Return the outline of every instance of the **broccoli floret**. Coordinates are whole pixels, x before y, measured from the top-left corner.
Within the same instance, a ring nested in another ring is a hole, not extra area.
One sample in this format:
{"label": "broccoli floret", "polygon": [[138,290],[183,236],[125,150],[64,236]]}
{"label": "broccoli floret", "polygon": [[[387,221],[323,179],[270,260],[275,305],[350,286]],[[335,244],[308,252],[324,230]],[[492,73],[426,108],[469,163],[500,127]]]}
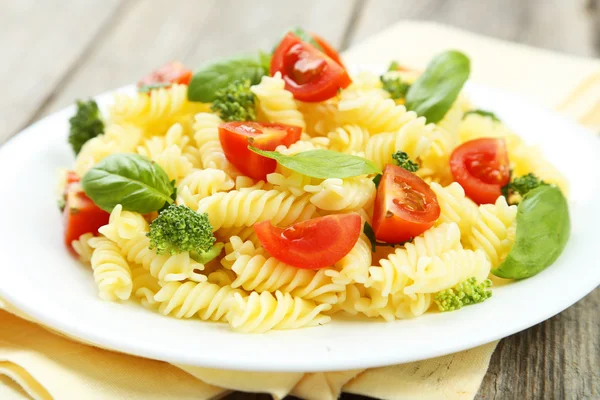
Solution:
{"label": "broccoli floret", "polygon": [[492,296],[492,291],[489,289],[492,284],[491,280],[487,279],[480,283],[476,283],[476,278],[472,277],[450,289],[441,291],[436,294],[434,300],[441,312],[442,311],[452,311],[457,310],[465,306],[473,304],[480,303],[484,301]]}
{"label": "broccoli floret", "polygon": [[405,98],[407,92],[410,86],[408,83],[402,81],[401,77],[387,77],[383,74],[380,78],[383,85],[383,89],[390,93],[390,97],[393,99],[400,99]]}
{"label": "broccoli floret", "polygon": [[419,169],[419,164],[416,163],[410,160],[408,155],[406,152],[400,151],[396,151],[392,156],[392,158],[397,165],[409,171],[414,173],[415,172]]}
{"label": "broccoli floret", "polygon": [[76,104],[77,110],[75,115],[70,118],[70,130],[68,140],[72,147],[76,155],[78,154],[85,143],[89,140],[103,133],[104,131],[104,124],[101,117],[100,111],[97,104],[94,100],[83,101],[77,100]]}
{"label": "broccoli floret", "polygon": [[154,249],[158,255],[167,254],[174,255],[179,253],[188,252],[193,259],[201,263],[205,263],[216,257],[220,252],[223,246],[222,243],[215,244],[216,239],[213,234],[213,230],[206,213],[201,214],[197,213],[185,206],[172,204],[167,208],[160,212],[159,216],[150,224],[150,231],[146,234],[150,239],[150,249]]}
{"label": "broccoli floret", "polygon": [[256,121],[255,96],[250,89],[251,83],[249,79],[235,81],[224,88],[219,90],[215,94],[215,98],[211,106],[212,111],[220,115],[221,119],[225,121]]}
{"label": "broccoli floret", "polygon": [[514,201],[514,195],[518,195],[522,198],[524,196],[530,191],[540,186],[549,184],[545,182],[532,173],[528,174],[520,177],[515,178],[508,184],[502,187],[502,193],[506,198],[511,200],[510,203],[518,203],[518,201]]}

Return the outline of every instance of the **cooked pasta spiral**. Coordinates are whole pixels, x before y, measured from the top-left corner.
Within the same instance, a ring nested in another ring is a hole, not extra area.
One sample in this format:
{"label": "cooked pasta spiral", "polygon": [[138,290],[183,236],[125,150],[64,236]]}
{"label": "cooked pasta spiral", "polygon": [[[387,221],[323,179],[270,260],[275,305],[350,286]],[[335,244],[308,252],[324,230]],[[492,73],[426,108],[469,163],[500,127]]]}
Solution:
{"label": "cooked pasta spiral", "polygon": [[153,277],[148,270],[141,266],[137,266],[132,269],[132,282],[133,286],[132,293],[133,297],[139,301],[146,308],[155,310],[154,309],[158,308],[158,302],[154,298],[155,294],[159,291],[161,287],[157,278]]}
{"label": "cooked pasta spiral", "polygon": [[369,275],[369,268],[371,267],[372,259],[371,245],[367,237],[363,234],[361,234],[353,248],[339,261],[335,264],[334,268],[340,272],[332,277],[332,282],[346,285],[353,282],[364,284],[367,280]]}
{"label": "cooked pasta spiral", "polygon": [[354,154],[363,152],[369,139],[371,136],[368,130],[358,125],[353,124],[351,125],[346,125],[339,127],[332,131],[327,135],[330,140],[330,150],[346,153]]}
{"label": "cooked pasta spiral", "polygon": [[195,115],[194,119],[195,121],[193,126],[194,132],[194,139],[198,148],[198,152],[202,161],[202,168],[210,168],[221,169],[233,177],[239,175],[239,172],[227,161],[219,140],[218,126],[223,122],[217,115],[203,112]]}
{"label": "cooked pasta spiral", "polygon": [[91,256],[91,266],[94,272],[94,278],[99,290],[99,295],[103,300],[114,301],[118,299],[122,300],[126,300],[130,297],[132,290],[132,278],[130,268],[126,260],[121,253],[119,248],[114,242],[107,238],[103,237],[96,237],[89,240],[89,246],[94,249]]}
{"label": "cooked pasta spiral", "polygon": [[234,304],[227,318],[234,329],[241,332],[252,332],[259,333],[273,330],[294,329],[325,324],[330,321],[330,317],[320,313],[331,308],[330,304],[317,304],[312,301],[293,296],[289,293],[283,294],[277,290],[274,297],[270,292],[257,293],[252,291],[249,296],[244,297],[238,293],[234,294]]}
{"label": "cooked pasta spiral", "polygon": [[72,242],[73,251],[74,250],[78,256],[80,261],[84,263],[90,263],[91,257],[93,252],[93,248],[89,244],[90,239],[94,238],[94,235],[91,233],[86,233],[81,235],[78,239]]}
{"label": "cooked pasta spiral", "polygon": [[291,92],[285,90],[285,83],[278,71],[273,77],[263,76],[260,83],[251,87],[251,91],[256,95],[258,102],[257,109],[259,118],[266,120],[267,122],[280,123],[301,127],[304,131],[306,127],[302,113],[299,112]]}
{"label": "cooked pasta spiral", "polygon": [[307,185],[303,188],[307,193],[311,193],[310,202],[320,209],[330,211],[351,211],[370,207],[374,202],[376,191],[375,185],[371,179],[366,177],[354,177],[343,179],[333,178],[327,179],[317,185]]}
{"label": "cooked pasta spiral", "polygon": [[251,191],[235,191],[217,193],[200,200],[197,212],[202,213],[207,212],[214,231],[223,228],[248,226],[260,221],[269,220],[274,224],[287,225],[310,218],[315,213],[315,206],[311,204],[308,196],[297,197],[288,192],[273,190],[255,190]]}
{"label": "cooked pasta spiral", "polygon": [[479,214],[473,225],[470,235],[466,239],[466,248],[479,249],[483,250],[491,262],[492,268],[498,266],[504,259],[512,247],[515,238],[516,230],[516,222],[517,206],[513,205],[509,206],[503,196],[499,196],[495,204],[484,204],[479,207]]}
{"label": "cooked pasta spiral", "polygon": [[429,185],[436,195],[441,212],[439,218],[436,222],[436,225],[453,222],[457,224],[460,229],[463,238],[470,235],[471,229],[476,219],[478,218],[479,210],[477,206],[473,201],[466,197],[464,190],[459,183],[454,182],[444,188],[436,182],[433,182]]}
{"label": "cooked pasta spiral", "polygon": [[344,98],[344,94],[342,94],[342,99],[339,104],[339,116],[341,124],[356,124],[365,128],[373,135],[384,132],[396,132],[409,122],[417,118],[417,114],[412,111],[407,111],[403,105],[398,105],[391,99],[385,99],[373,94],[369,94],[352,98]]}
{"label": "cooked pasta spiral", "polygon": [[201,170],[194,170],[177,183],[177,204],[183,204],[194,210],[198,208],[198,202],[202,199],[218,192],[222,192],[230,190],[234,187],[235,183],[224,171],[212,168]]}

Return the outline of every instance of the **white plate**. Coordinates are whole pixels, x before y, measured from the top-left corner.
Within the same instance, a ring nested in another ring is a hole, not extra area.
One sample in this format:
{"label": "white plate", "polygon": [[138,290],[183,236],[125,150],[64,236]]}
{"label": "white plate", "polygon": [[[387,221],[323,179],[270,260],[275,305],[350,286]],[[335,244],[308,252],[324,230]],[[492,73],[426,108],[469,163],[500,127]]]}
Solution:
{"label": "white plate", "polygon": [[[54,195],[57,168],[72,166],[73,156],[67,142],[68,118],[75,110],[71,107],[33,124],[0,149],[0,175],[2,221],[0,227],[0,296],[46,325],[76,338],[122,352],[176,363],[218,368],[261,371],[322,371],[380,366],[413,361],[442,355],[474,347],[515,333],[553,316],[582,298],[600,283],[600,267],[598,259],[600,216],[600,141],[584,129],[562,118],[513,96],[471,84],[467,92],[478,107],[493,110],[507,123],[530,142],[540,144],[548,158],[565,173],[571,184],[570,201],[572,236],[563,254],[554,265],[532,278],[495,289],[494,296],[483,304],[467,307],[457,312],[428,314],[413,320],[403,320],[390,323],[361,320],[337,320],[325,326],[291,331],[279,331],[261,335],[233,333],[226,325],[190,320],[184,321],[155,314],[137,305],[103,302],[98,297],[91,272],[68,255],[62,242],[62,223]],[[109,97],[104,95],[98,98],[104,105]]]}

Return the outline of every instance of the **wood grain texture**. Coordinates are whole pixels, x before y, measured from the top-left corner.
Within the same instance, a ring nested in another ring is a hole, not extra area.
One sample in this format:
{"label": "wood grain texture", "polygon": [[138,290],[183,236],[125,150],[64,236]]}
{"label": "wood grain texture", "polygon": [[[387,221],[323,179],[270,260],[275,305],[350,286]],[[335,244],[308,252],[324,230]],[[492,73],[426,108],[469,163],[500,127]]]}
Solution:
{"label": "wood grain texture", "polygon": [[[354,43],[401,19],[418,19],[439,22],[498,38],[578,55],[591,56],[600,55],[595,43],[600,34],[596,25],[594,15],[585,4],[591,0],[422,0],[418,1],[406,0],[366,0],[356,26],[351,35],[350,43]],[[399,40],[418,40],[418,38],[399,38]]]}
{"label": "wood grain texture", "polygon": [[76,69],[89,46],[110,21],[121,0],[82,2],[78,0],[47,1],[21,0],[19,1],[0,1],[0,59],[0,81],[3,93],[0,97],[0,145],[13,134],[36,119],[38,109],[49,101],[57,86],[69,78],[70,73]]}

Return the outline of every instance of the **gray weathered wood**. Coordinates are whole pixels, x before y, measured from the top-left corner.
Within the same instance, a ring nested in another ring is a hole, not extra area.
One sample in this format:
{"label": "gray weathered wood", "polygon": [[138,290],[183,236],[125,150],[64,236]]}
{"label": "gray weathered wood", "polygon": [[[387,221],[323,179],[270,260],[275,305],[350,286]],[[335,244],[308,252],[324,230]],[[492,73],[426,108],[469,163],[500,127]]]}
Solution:
{"label": "gray weathered wood", "polygon": [[85,2],[77,0],[49,1],[19,0],[19,1],[0,1],[0,60],[0,77],[2,92],[0,99],[0,145],[16,131],[36,119],[37,110],[49,100],[57,86],[69,78],[69,74],[76,69],[78,64],[85,55],[87,49],[111,20],[112,15],[118,8],[120,0],[113,0]]}
{"label": "gray weathered wood", "polygon": [[[594,24],[594,16],[586,8],[586,0],[436,0],[366,0],[355,29],[351,35],[350,43],[355,43],[361,39],[379,31],[401,19],[418,19],[438,22],[456,26],[464,29],[498,38],[583,56],[596,56],[600,54],[594,44],[598,37],[599,33]],[[420,38],[398,38],[398,40],[417,40]]]}
{"label": "gray weathered wood", "polygon": [[341,43],[344,30],[349,19],[353,2],[342,0],[323,2],[316,0],[297,2],[285,2],[242,0],[207,0],[200,2],[193,0],[179,0],[176,7],[169,1],[129,1],[111,27],[61,89],[57,91],[55,98],[43,110],[44,115],[73,102],[74,98],[89,96],[136,81],[145,73],[166,62],[177,58],[190,66],[196,66],[212,58],[247,52],[253,52],[260,48],[270,50],[285,29],[297,25],[318,31],[337,45]]}

